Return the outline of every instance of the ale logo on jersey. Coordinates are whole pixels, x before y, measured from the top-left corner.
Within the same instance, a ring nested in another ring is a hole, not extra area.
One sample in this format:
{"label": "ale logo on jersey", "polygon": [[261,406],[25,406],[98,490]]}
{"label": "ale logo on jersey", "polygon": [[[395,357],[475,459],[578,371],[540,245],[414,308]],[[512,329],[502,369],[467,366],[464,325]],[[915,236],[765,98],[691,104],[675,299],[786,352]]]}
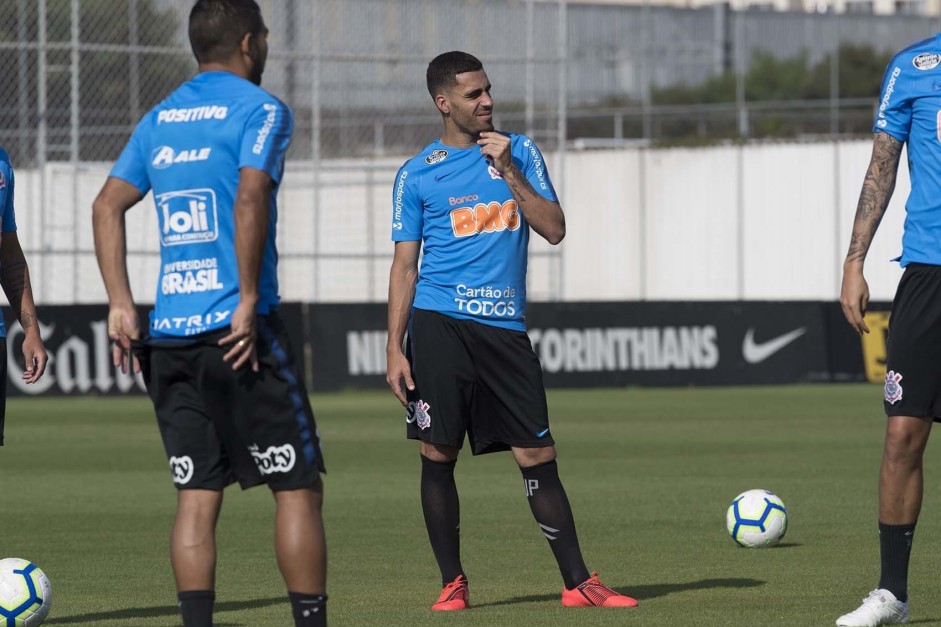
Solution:
{"label": "ale logo on jersey", "polygon": [[155,196],[160,227],[161,244],[167,246],[202,243],[216,240],[218,236],[217,209],[216,196],[213,190],[203,188],[162,193]]}
{"label": "ale logo on jersey", "polygon": [[178,151],[169,146],[160,146],[153,151],[152,156],[152,166],[156,169],[160,170],[168,168],[176,164],[206,161],[210,158],[211,148],[207,147],[196,149],[186,149]]}

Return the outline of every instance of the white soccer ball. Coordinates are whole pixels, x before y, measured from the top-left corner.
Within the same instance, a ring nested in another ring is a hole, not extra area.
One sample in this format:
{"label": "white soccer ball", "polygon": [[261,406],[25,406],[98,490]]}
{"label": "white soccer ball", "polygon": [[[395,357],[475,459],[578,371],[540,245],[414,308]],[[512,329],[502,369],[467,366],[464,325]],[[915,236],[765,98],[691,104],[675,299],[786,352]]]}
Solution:
{"label": "white soccer ball", "polygon": [[769,490],[753,489],[738,495],[728,507],[726,519],[729,534],[741,547],[758,548],[776,546],[787,531],[787,511],[781,499]]}
{"label": "white soccer ball", "polygon": [[0,626],[35,627],[45,622],[51,607],[52,593],[51,585],[45,574],[34,564],[27,560],[16,558],[0,559]]}

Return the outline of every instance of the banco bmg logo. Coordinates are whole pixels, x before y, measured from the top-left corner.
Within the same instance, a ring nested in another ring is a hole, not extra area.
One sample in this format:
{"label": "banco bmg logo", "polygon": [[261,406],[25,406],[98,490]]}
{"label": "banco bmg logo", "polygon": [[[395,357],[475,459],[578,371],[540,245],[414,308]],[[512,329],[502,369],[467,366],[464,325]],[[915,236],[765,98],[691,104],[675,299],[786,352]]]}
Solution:
{"label": "banco bmg logo", "polygon": [[192,189],[164,193],[155,196],[160,227],[161,244],[165,246],[202,243],[216,240],[218,236],[217,207],[215,192],[211,189]]}

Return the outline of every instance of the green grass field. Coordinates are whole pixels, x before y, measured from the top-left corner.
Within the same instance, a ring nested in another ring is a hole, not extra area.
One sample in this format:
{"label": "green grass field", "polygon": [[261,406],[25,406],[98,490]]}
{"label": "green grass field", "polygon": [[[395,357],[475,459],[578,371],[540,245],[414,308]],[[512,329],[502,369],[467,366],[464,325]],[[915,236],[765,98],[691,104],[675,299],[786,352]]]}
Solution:
{"label": "green grass field", "polygon": [[[838,615],[853,608],[877,582],[876,483],[884,424],[878,387],[865,384],[711,389],[635,389],[549,392],[553,431],[558,444],[560,471],[574,509],[581,542],[590,569],[599,571],[606,583],[641,600],[634,610],[560,608],[561,581],[546,541],[531,518],[518,471],[509,454],[462,458],[456,473],[461,495],[464,564],[471,581],[472,611],[439,616],[427,610],[441,587],[419,509],[417,444],[403,440],[403,413],[390,393],[358,393],[313,396],[328,467],[325,510],[329,547],[329,618],[333,626],[477,625],[481,626],[610,625],[673,626],[831,625]],[[7,446],[0,450],[0,557],[23,557],[39,563],[54,584],[54,609],[46,624],[130,627],[179,625],[168,555],[168,540],[175,495],[148,400],[82,398],[65,400],[11,399],[7,412]],[[291,626],[293,622],[273,556],[273,501],[265,488],[228,491],[220,523],[216,626]],[[928,446],[925,506],[915,542],[910,585],[913,624],[941,624],[941,596],[937,592],[937,565],[941,560],[941,470],[936,447]],[[789,530],[782,546],[763,550],[739,549],[726,534],[724,516],[729,501],[742,490],[761,487],[777,492],[789,508]]]}

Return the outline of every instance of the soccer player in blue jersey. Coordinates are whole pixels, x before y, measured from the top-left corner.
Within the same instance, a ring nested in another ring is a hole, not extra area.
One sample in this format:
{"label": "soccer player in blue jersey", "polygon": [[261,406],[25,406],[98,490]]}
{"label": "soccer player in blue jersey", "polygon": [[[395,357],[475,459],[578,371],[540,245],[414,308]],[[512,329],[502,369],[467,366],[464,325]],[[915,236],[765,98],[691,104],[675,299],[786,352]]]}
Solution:
{"label": "soccer player in blue jersey", "polygon": [[422,506],[430,542],[441,572],[443,589],[432,610],[463,610],[469,606],[468,580],[461,564],[459,544],[459,501],[453,471],[466,434],[474,455],[510,449],[523,475],[523,485],[536,521],[549,543],[564,579],[563,606],[634,606],[638,602],[603,585],[585,566],[578,542],[573,515],[558,474],[541,368],[525,330],[527,250],[530,229],[555,245],[565,236],[565,220],[541,153],[529,137],[494,131],[491,85],[480,61],[468,53],[454,51],[437,56],[427,67],[427,86],[444,124],[443,135],[400,168],[393,189],[392,239],[395,243],[389,290],[387,382],[406,410],[407,436],[420,441]]}
{"label": "soccer player in blue jersey", "polygon": [[872,156],[860,195],[843,272],[841,303],[848,322],[859,333],[870,332],[864,318],[870,294],[863,272],[864,261],[894,189],[903,146],[907,145],[911,189],[906,204],[906,214],[900,262],[904,269],[893,304],[888,334],[884,405],[887,421],[879,484],[879,534],[881,557],[881,577],[877,588],[870,592],[859,608],[837,619],[836,624],[843,627],[866,627],[909,622],[907,581],[910,551],[923,496],[923,455],[933,422],[941,420],[941,222],[941,101],[937,87],[941,82],[941,34],[906,47],[891,59],[884,77],[875,121]]}
{"label": "soccer player in blue jersey", "polygon": [[[296,627],[326,625],[326,547],[321,515],[324,467],[312,411],[294,362],[285,328],[278,316],[277,252],[275,247],[276,199],[293,127],[293,114],[287,105],[259,87],[267,53],[267,29],[255,0],[198,0],[190,13],[189,37],[200,71],[142,118],[94,203],[94,233],[99,266],[109,295],[109,334],[115,343],[115,363],[127,370],[133,360],[141,369],[154,406],[179,501],[171,539],[171,557],[184,627],[210,627],[215,595],[215,528],[225,487],[237,480],[243,489],[266,482],[276,501],[275,536],[277,561],[288,590]],[[156,301],[146,338],[138,339],[138,321],[127,274],[124,214],[152,189],[159,227],[161,262]]]}
{"label": "soccer player in blue jersey", "polygon": [[[8,153],[0,146],[0,284],[23,330],[24,336],[22,347],[24,362],[22,380],[28,384],[36,383],[44,373],[48,359],[41,337],[31,287],[28,265],[17,235],[14,205],[15,177]],[[3,318],[0,316],[0,447],[4,444],[7,368],[7,336]]]}

